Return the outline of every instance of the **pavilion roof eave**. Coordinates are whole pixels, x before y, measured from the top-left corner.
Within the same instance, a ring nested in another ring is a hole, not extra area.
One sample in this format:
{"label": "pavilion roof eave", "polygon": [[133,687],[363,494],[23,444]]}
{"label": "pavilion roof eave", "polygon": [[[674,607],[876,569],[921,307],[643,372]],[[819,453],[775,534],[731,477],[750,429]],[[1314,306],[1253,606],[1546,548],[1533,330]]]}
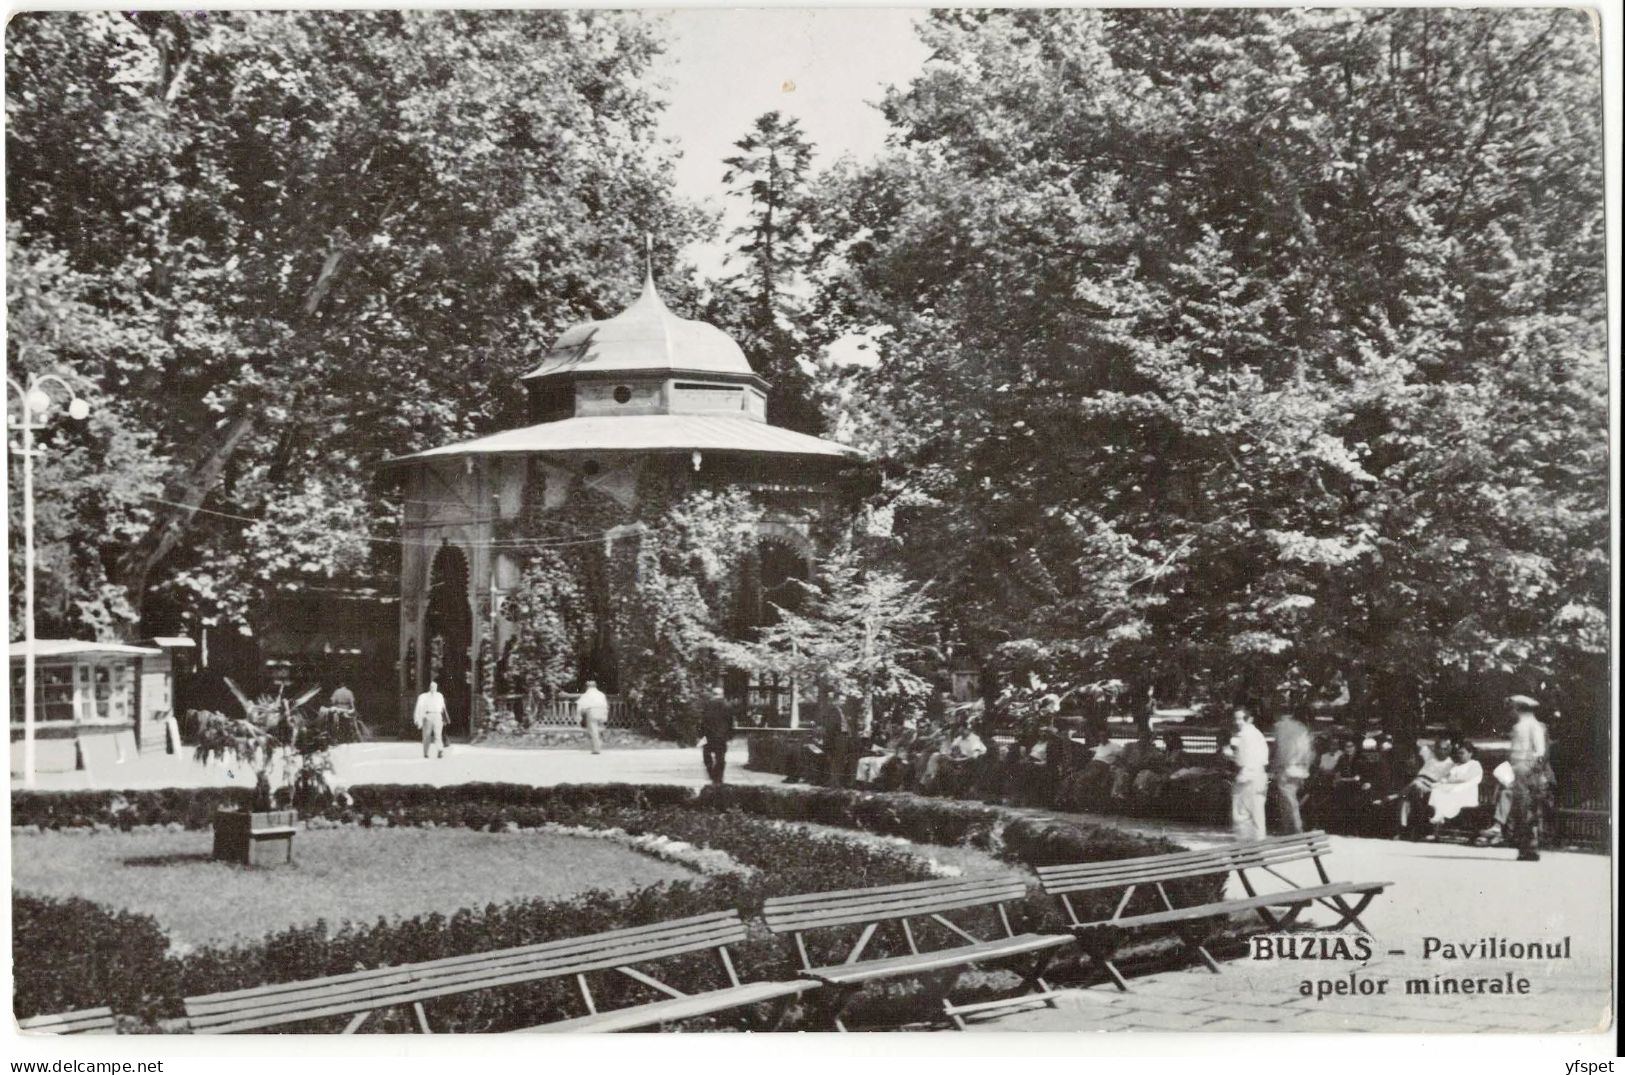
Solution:
{"label": "pavilion roof eave", "polygon": [[681,454],[695,451],[719,455],[756,455],[785,458],[825,458],[843,461],[860,461],[864,454],[855,448],[748,419],[729,416],[687,415],[658,415],[618,417],[579,417],[529,426],[385,460],[380,467],[386,469],[437,459],[489,455],[612,454]]}
{"label": "pavilion roof eave", "polygon": [[567,377],[573,380],[622,380],[653,376],[732,381],[746,383],[767,392],[773,384],[756,372],[745,373],[737,371],[655,365],[645,366],[625,366],[610,368],[598,368],[588,365],[577,368],[554,367],[549,369],[545,363],[519,377],[520,382],[538,381],[558,377]]}

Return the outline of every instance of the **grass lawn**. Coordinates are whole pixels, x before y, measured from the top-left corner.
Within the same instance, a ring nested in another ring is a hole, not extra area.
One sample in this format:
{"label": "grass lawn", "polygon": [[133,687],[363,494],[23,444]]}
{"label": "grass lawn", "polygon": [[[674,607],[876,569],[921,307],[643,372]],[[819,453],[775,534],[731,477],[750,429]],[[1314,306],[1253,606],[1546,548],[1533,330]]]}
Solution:
{"label": "grass lawn", "polygon": [[664,881],[693,878],[694,872],[606,841],[538,832],[486,833],[465,829],[344,828],[298,832],[293,867],[252,870],[211,860],[212,834],[207,831],[12,835],[12,876],[15,890],[57,897],[73,896],[154,916],[176,942],[194,944],[257,939],[267,931],[326,920],[329,924],[437,912],[449,915],[461,908],[528,897],[566,897],[592,889],[630,891]]}

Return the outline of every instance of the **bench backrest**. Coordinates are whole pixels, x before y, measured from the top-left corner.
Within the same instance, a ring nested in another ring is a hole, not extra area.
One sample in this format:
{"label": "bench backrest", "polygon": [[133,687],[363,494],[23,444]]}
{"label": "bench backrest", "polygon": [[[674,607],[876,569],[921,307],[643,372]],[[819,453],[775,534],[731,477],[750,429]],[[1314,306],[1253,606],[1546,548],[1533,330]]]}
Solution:
{"label": "bench backrest", "polygon": [[34,1016],[21,1020],[18,1025],[23,1032],[36,1034],[116,1033],[115,1019],[110,1008],[101,1007],[67,1012]]}
{"label": "bench backrest", "polygon": [[257,1017],[274,1020],[259,1025],[272,1025],[347,1011],[363,1011],[395,1003],[626,966],[734,944],[747,939],[746,927],[735,911],[718,911],[690,918],[507,949],[482,952],[424,962],[187,998],[183,1003],[194,1028],[205,1029]]}
{"label": "bench backrest", "polygon": [[1037,867],[1046,894],[1057,895],[1194,878],[1246,869],[1274,867],[1289,862],[1320,857],[1330,852],[1330,841],[1324,832],[1314,831],[1203,850],[1089,863]]}
{"label": "bench backrest", "polygon": [[771,898],[764,902],[763,916],[769,929],[775,933],[801,932],[814,929],[934,915],[949,911],[1025,899],[1027,886],[1018,879],[989,878],[975,879],[952,878],[860,889],[832,891]]}

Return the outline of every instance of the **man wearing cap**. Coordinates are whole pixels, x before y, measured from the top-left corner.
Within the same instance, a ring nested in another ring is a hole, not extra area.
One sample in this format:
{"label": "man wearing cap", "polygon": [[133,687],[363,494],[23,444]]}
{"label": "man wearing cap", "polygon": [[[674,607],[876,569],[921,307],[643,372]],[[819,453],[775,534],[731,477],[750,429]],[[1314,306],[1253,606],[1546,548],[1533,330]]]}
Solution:
{"label": "man wearing cap", "polygon": [[1510,735],[1509,761],[1514,781],[1505,792],[1509,797],[1508,825],[1518,844],[1520,861],[1538,861],[1543,809],[1550,790],[1550,770],[1547,758],[1547,728],[1535,715],[1538,705],[1534,699],[1524,695],[1513,695],[1507,701],[1515,719]]}

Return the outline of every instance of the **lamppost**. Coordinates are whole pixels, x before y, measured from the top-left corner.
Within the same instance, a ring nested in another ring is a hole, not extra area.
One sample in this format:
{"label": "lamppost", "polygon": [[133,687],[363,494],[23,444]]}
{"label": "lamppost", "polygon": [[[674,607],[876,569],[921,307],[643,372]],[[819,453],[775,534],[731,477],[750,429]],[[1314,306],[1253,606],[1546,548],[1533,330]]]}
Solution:
{"label": "lamppost", "polygon": [[75,393],[71,385],[59,375],[46,373],[42,375],[29,375],[26,388],[8,374],[8,387],[19,397],[21,444],[12,447],[23,459],[24,540],[25,544],[25,576],[24,787],[33,788],[36,776],[35,747],[35,681],[34,538],[33,459],[36,452],[33,441],[34,432],[45,427],[35,419],[45,414],[54,402],[45,387],[53,382],[69,395],[68,416],[81,421],[90,413],[89,404]]}

